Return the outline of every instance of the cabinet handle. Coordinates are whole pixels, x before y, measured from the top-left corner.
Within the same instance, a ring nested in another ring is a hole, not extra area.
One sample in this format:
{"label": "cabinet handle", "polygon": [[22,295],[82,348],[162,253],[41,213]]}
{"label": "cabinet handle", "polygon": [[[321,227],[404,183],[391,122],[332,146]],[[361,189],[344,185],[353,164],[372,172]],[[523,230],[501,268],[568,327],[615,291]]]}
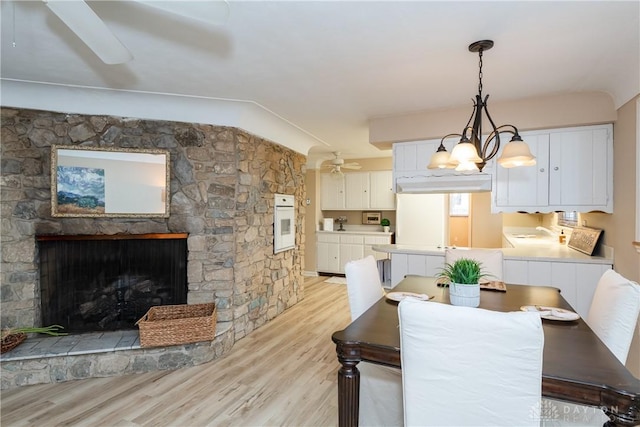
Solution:
{"label": "cabinet handle", "polygon": [[554,167],[555,172],[556,171],[559,170],[559,167],[555,166],[557,167]]}
{"label": "cabinet handle", "polygon": [[545,170],[546,169],[542,168],[541,167],[540,172],[544,172]]}

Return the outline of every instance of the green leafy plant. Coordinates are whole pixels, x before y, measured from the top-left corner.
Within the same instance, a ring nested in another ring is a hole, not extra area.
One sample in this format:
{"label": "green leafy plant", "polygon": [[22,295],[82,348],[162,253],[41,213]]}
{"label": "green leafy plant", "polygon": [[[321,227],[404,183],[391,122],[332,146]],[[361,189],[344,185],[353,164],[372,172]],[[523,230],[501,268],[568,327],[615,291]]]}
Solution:
{"label": "green leafy plant", "polygon": [[13,328],[3,329],[1,335],[3,339],[9,335],[23,333],[40,333],[55,336],[68,335],[64,332],[59,331],[64,328],[59,325],[51,325],[46,327],[33,327]]}
{"label": "green leafy plant", "polygon": [[446,278],[450,283],[467,284],[475,284],[479,283],[480,279],[486,276],[486,275],[482,273],[482,267],[480,262],[472,259],[460,258],[452,264],[447,263],[440,273],[438,275],[439,278]]}
{"label": "green leafy plant", "polygon": [[386,218],[382,218],[380,223],[382,227],[383,226],[390,226],[390,220]]}

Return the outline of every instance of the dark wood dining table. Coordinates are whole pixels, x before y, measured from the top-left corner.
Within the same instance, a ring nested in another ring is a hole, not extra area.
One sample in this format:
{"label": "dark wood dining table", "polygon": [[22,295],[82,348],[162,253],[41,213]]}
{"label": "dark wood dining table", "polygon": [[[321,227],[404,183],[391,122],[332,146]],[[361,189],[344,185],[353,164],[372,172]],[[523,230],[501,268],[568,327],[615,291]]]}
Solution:
{"label": "dark wood dining table", "polygon": [[[640,424],[640,381],[631,374],[582,319],[571,321],[543,320],[544,338],[542,396],[603,408],[615,425],[633,426]],[[339,427],[358,426],[359,406],[359,372],[356,365],[362,361],[401,368],[400,357],[400,336],[396,302],[383,297],[343,330],[335,332],[332,337],[341,367],[338,374]],[[480,308],[504,312],[520,310],[522,306],[533,305],[562,308],[574,311],[562,296],[557,288],[540,286],[508,285],[506,292],[486,290],[481,291]],[[404,291],[422,293],[435,297],[430,301],[449,304],[448,288],[438,286],[435,278],[411,276],[402,280],[393,291]]]}

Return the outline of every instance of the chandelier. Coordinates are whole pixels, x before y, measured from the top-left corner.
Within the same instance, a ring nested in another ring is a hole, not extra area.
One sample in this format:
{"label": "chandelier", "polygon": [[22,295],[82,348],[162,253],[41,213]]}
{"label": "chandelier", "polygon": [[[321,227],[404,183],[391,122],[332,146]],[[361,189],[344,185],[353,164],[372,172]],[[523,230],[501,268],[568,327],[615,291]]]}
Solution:
{"label": "chandelier", "polygon": [[[500,148],[500,133],[507,133],[513,135],[509,143],[505,145],[501,155],[497,160],[500,165],[506,168],[522,166],[531,166],[536,164],[535,158],[531,153],[528,146],[521,138],[516,127],[509,124],[496,126],[488,111],[487,106],[488,94],[483,99],[482,90],[482,80],[483,52],[492,48],[494,43],[490,40],[483,40],[469,44],[469,51],[479,54],[479,78],[478,93],[475,97],[474,107],[470,118],[461,133],[454,133],[446,135],[441,139],[439,147],[432,157],[428,169],[434,169],[455,168],[456,171],[482,171],[486,163],[497,155]],[[482,121],[483,111],[491,126],[491,132],[482,143]],[[460,137],[459,142],[454,147],[450,155],[444,146],[444,140],[453,136]]]}

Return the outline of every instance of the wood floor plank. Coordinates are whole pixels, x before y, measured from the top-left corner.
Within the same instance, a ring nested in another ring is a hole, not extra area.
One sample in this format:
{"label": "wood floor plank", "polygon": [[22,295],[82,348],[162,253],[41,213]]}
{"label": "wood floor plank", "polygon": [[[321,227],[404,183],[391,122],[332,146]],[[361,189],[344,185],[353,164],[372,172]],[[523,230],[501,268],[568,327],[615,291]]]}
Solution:
{"label": "wood floor plank", "polygon": [[198,366],[172,371],[165,371],[108,378],[96,378],[65,383],[30,386],[3,391],[1,397],[1,426],[47,426],[51,425],[136,427],[141,426],[333,426],[337,424],[337,371],[339,366],[330,334],[348,325],[350,319],[345,285],[323,283],[325,276],[305,279],[305,299],[236,343],[231,351],[220,359]]}

